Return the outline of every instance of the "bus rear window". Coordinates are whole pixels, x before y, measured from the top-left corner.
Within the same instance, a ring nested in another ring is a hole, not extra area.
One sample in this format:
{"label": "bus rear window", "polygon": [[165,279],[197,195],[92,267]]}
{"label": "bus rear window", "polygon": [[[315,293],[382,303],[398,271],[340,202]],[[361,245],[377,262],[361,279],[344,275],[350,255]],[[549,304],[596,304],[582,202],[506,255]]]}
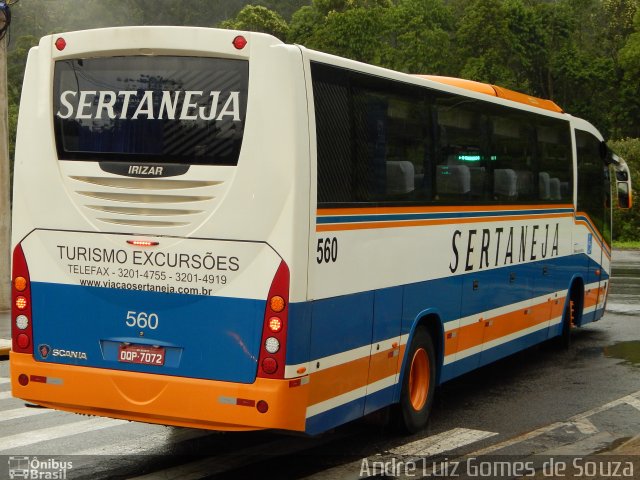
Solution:
{"label": "bus rear window", "polygon": [[245,122],[248,82],[248,61],[212,58],[165,56],[129,56],[88,59],[59,60],[55,66],[53,112],[58,159],[64,160],[125,161],[192,164],[237,165]]}

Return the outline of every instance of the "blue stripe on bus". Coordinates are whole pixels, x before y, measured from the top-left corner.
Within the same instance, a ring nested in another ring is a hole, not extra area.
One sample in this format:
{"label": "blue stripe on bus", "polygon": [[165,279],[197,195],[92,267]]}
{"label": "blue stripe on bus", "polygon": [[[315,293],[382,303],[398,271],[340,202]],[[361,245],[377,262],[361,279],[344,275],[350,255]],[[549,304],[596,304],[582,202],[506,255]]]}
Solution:
{"label": "blue stripe on bus", "polygon": [[531,347],[539,343],[544,341],[548,338],[547,329],[543,329],[488,349],[452,363],[443,366],[440,378],[441,382],[450,380],[483,366],[527,348]]}
{"label": "blue stripe on bus", "polygon": [[416,220],[470,218],[498,217],[505,216],[543,215],[554,214],[572,214],[574,209],[560,208],[558,209],[532,210],[511,210],[493,211],[477,212],[479,211],[468,212],[410,213],[384,214],[367,214],[355,215],[351,214],[339,215],[317,216],[317,224],[323,224],[369,222],[375,222],[411,220]]}
{"label": "blue stripe on bus", "polygon": [[305,432],[310,435],[314,435],[356,419],[389,405],[392,401],[397,385],[392,385],[366,396],[356,399],[332,409],[307,418]]}
{"label": "blue stripe on bus", "polygon": [[[580,272],[585,284],[598,282],[595,271],[602,268],[584,253],[471,273],[373,291],[369,291],[312,301],[305,305],[295,304],[291,305],[287,347],[287,365],[295,365],[341,353],[390,338],[389,332],[393,332],[397,317],[401,317],[401,334],[408,334],[414,322],[427,307],[439,315],[442,322],[446,323],[457,319],[569,288],[569,284],[576,272]],[[374,300],[379,292],[390,295],[390,291],[402,289],[401,311],[385,311],[383,315],[374,315]],[[601,281],[608,281],[609,275],[602,270]],[[473,280],[478,280],[479,290],[473,291]],[[543,275],[543,265],[548,267],[548,275]],[[512,272],[515,276],[515,282],[510,282]],[[378,320],[382,323],[376,326]]]}
{"label": "blue stripe on bus", "polygon": [[361,397],[332,409],[322,413],[309,417],[306,421],[306,425],[305,432],[312,435],[321,433],[331,428],[361,417],[363,414],[365,401],[365,397]]}

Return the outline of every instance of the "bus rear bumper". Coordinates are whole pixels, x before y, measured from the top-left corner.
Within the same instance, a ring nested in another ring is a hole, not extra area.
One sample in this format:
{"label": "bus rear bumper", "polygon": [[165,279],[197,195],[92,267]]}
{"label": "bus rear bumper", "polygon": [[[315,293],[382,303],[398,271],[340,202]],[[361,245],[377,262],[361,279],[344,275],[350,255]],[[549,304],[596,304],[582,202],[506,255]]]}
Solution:
{"label": "bus rear bumper", "polygon": [[[71,412],[168,425],[226,431],[273,429],[304,431],[308,385],[301,381],[279,380],[256,378],[254,384],[245,384],[141,373],[39,362],[35,361],[32,355],[10,352],[12,396],[43,406]],[[29,379],[28,384],[23,386],[18,382],[19,375],[26,375]],[[262,413],[257,409],[260,401],[268,405],[267,411]]]}

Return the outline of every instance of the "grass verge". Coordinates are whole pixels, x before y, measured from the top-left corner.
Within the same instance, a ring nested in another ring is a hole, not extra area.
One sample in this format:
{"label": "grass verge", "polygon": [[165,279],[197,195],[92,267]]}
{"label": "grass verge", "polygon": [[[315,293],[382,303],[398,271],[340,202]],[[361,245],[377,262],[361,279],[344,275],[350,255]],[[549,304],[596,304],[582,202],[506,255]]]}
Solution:
{"label": "grass verge", "polygon": [[618,249],[640,249],[640,241],[614,241],[613,244],[613,248]]}

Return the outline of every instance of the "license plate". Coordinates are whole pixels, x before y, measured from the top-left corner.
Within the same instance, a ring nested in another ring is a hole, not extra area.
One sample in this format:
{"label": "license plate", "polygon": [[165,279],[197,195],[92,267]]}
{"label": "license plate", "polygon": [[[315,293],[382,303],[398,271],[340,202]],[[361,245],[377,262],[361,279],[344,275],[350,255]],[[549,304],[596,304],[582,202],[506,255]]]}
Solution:
{"label": "license plate", "polygon": [[123,345],[125,344],[119,346],[119,354],[118,359],[120,362],[137,364],[162,366],[164,365],[165,357],[165,349],[162,347],[156,347],[141,345]]}

